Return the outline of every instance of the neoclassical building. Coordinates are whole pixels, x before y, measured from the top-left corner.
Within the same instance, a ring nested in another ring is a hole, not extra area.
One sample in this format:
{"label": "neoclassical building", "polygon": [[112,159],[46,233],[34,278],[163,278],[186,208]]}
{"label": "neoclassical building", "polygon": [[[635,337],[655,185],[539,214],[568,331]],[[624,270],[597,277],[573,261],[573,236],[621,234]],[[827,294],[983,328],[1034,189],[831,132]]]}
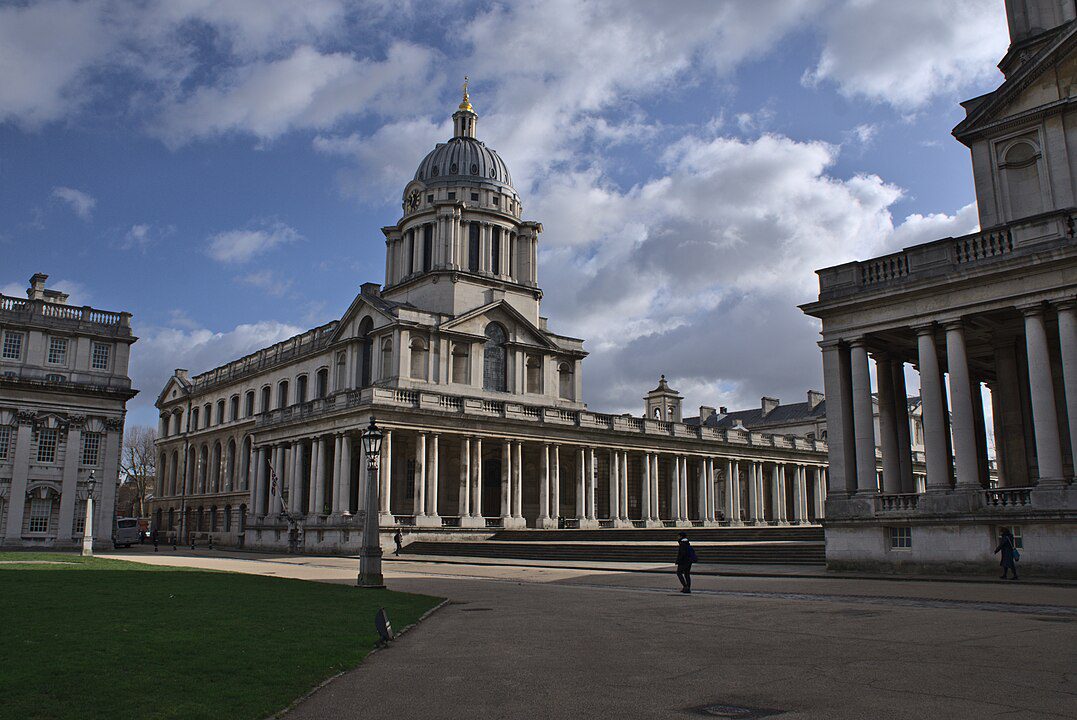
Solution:
{"label": "neoclassical building", "polygon": [[69,548],[82,546],[90,475],[94,474],[94,546],[108,546],[111,541],[122,444],[126,401],[137,395],[127,374],[131,346],[136,340],[131,331],[131,314],[67,305],[68,295],[44,286],[48,276],[40,273],[33,275],[25,299],[0,295],[0,546],[19,548]]}
{"label": "neoclassical building", "polygon": [[[682,398],[663,381],[646,397],[643,417],[590,412],[583,401],[584,341],[554,332],[541,314],[538,263],[542,224],[526,219],[505,161],[476,137],[477,116],[466,95],[453,117],[454,136],[428,153],[402,192],[401,218],[383,230],[386,258],[384,286],[368,282],[339,319],[194,377],[179,369],[165,384],[155,404],[160,410],[158,485],[153,511],[157,527],[186,539],[278,549],[298,541],[306,551],[351,552],[358,547],[367,510],[379,512],[382,528],[409,527],[443,538],[479,537],[496,529],[808,524],[822,515],[827,445],[820,439],[687,424],[681,418]],[[386,430],[380,465],[378,508],[361,507],[366,474],[359,435],[372,414]],[[276,476],[284,492],[273,491]]]}
{"label": "neoclassical building", "polygon": [[[1077,16],[1073,0],[1012,0],[1006,3],[1012,45],[999,65],[1006,78],[997,90],[963,103],[968,115],[952,132],[971,152],[981,231],[962,237],[941,239],[880,257],[819,270],[820,297],[802,309],[821,320],[830,467],[825,551],[831,567],[918,568],[986,567],[1002,527],[1012,527],[1024,552],[1022,563],[1055,572],[1077,573],[1077,497],[1073,489],[1077,443],[1077,111],[1073,80],[1077,67]],[[914,484],[908,434],[905,367],[911,364],[920,374],[927,487]],[[991,485],[984,401],[991,409],[998,483]],[[882,483],[876,483],[876,444],[882,447]],[[872,392],[878,396],[879,426],[872,423]]]}

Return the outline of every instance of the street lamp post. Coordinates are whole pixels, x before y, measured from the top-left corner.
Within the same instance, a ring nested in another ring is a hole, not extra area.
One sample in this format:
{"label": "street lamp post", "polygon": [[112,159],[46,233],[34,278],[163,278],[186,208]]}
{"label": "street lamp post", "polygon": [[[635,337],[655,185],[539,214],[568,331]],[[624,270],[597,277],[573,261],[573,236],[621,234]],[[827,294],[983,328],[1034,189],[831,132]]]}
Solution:
{"label": "street lamp post", "polygon": [[86,504],[86,513],[85,517],[81,556],[93,557],[93,495],[96,483],[94,471],[91,470],[87,483],[88,494]]}
{"label": "street lamp post", "polygon": [[358,578],[358,586],[365,588],[385,588],[381,566],[382,558],[378,510],[378,497],[377,474],[383,432],[375,425],[375,417],[371,415],[369,427],[362,433],[362,441],[367,459],[367,476],[363,536],[363,544],[360,555],[360,570]]}

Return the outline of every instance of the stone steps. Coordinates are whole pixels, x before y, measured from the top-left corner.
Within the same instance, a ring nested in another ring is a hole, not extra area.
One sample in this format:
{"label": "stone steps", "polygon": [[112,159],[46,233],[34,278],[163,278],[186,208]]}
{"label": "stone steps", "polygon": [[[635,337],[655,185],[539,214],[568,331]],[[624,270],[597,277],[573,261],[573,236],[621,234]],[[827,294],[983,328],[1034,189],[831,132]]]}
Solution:
{"label": "stone steps", "polygon": [[583,542],[664,542],[675,543],[681,532],[686,532],[691,542],[780,541],[799,541],[824,542],[823,528],[816,526],[768,526],[763,527],[672,528],[639,529],[629,528],[587,530],[566,529],[550,530],[506,530],[497,532],[488,539],[499,541],[522,542],[541,542],[560,541]]}

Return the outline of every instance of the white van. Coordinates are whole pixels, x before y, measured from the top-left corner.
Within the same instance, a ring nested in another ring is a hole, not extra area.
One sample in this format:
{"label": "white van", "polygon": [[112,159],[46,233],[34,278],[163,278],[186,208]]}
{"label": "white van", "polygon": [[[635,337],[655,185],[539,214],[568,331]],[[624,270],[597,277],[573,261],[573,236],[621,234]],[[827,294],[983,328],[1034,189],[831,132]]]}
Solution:
{"label": "white van", "polygon": [[138,518],[125,518],[117,518],[113,538],[115,548],[128,547],[140,541],[141,533]]}

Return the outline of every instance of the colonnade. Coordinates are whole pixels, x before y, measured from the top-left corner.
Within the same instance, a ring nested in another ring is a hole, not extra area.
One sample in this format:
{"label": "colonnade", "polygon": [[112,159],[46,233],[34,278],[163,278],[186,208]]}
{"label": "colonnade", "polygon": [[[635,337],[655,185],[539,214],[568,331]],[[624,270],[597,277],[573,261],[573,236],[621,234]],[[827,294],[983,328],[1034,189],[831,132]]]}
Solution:
{"label": "colonnade", "polygon": [[[1048,304],[1039,302],[1017,307],[1021,321],[1005,325],[996,318],[980,323],[975,317],[917,324],[906,329],[915,336],[915,358],[920,377],[926,470],[926,493],[987,488],[989,469],[986,426],[981,383],[990,391],[999,482],[1002,486],[1059,485],[1067,481],[1066,470],[1077,455],[1077,312],[1073,300]],[[831,492],[847,495],[869,493],[914,493],[918,491],[912,467],[905,372],[907,352],[868,335],[822,342],[826,393]],[[882,472],[878,474],[870,370],[870,360],[876,363]],[[970,357],[970,331],[979,347],[976,357]]]}
{"label": "colonnade", "polygon": [[[486,435],[468,435],[408,429],[385,428],[379,467],[379,511],[384,525],[401,524],[421,527],[510,528],[686,526],[696,524],[804,524],[823,517],[826,468],[820,463],[614,448]],[[276,473],[279,488],[287,488],[287,511],[290,516],[347,517],[359,511],[367,471],[357,434],[339,432],[282,443],[266,444],[256,447],[256,472],[249,505],[255,517],[281,515],[281,492],[272,490],[272,472]]]}

